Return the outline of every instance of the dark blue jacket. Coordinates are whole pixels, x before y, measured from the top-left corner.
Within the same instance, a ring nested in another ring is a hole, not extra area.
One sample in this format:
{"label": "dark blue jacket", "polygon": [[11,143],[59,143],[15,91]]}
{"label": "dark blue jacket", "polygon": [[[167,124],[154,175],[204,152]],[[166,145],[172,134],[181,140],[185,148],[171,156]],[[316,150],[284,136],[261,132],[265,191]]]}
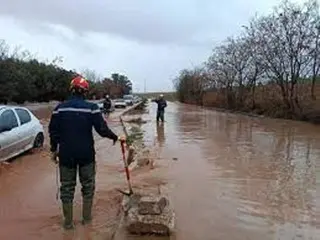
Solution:
{"label": "dark blue jacket", "polygon": [[112,104],[110,99],[105,99],[103,103],[103,106],[105,110],[109,110],[111,108]]}
{"label": "dark blue jacket", "polygon": [[157,103],[157,110],[160,111],[164,111],[167,106],[167,104],[166,100],[162,99],[154,99],[156,100],[152,100],[156,103]]}
{"label": "dark blue jacket", "polygon": [[109,138],[116,141],[118,137],[111,131],[104,120],[97,104],[86,101],[82,98],[77,96],[73,96],[68,100],[59,104],[54,110],[49,125],[49,129],[51,152],[59,150],[59,160],[60,164],[71,167],[75,167],[77,164],[84,165],[95,161],[95,154],[93,134],[93,127],[100,136]]}

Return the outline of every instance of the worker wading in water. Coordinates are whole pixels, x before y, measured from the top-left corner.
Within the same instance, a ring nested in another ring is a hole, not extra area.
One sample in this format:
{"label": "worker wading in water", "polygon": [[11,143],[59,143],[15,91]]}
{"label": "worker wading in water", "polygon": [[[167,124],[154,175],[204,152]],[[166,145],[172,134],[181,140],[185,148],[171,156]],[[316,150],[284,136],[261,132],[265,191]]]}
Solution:
{"label": "worker wading in water", "polygon": [[110,99],[109,95],[106,95],[103,103],[103,112],[107,117],[109,116],[112,105],[111,99]]}
{"label": "worker wading in water", "polygon": [[161,119],[161,122],[164,122],[164,116],[165,108],[167,107],[167,103],[162,94],[160,94],[158,99],[151,100],[156,103],[157,103],[157,113],[156,118],[157,124]]}
{"label": "worker wading in water", "polygon": [[59,164],[60,180],[60,198],[62,202],[62,206],[64,219],[64,229],[73,229],[73,206],[74,194],[76,185],[77,173],[79,173],[79,177],[82,187],[82,224],[90,223],[92,219],[91,213],[95,188],[95,178],[96,172],[95,155],[93,133],[93,127],[100,136],[112,139],[114,144],[119,140],[125,140],[124,137],[119,137],[111,131],[104,120],[97,104],[91,103],[85,100],[86,93],[88,92],[89,84],[84,78],[78,76],[72,80],[70,85],[71,95],[70,99],[59,104],[54,110],[49,124],[49,128],[51,151],[51,160]]}

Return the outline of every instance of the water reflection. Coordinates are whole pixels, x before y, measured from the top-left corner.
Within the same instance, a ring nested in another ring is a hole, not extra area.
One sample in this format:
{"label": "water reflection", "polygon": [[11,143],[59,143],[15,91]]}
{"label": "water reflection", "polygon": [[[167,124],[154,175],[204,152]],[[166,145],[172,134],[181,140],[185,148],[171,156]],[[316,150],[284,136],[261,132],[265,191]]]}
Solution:
{"label": "water reflection", "polygon": [[157,123],[156,126],[157,136],[157,140],[159,144],[160,148],[161,146],[162,148],[165,141],[164,125],[166,124],[162,123]]}
{"label": "water reflection", "polygon": [[[249,234],[250,238],[256,233],[265,234],[265,239],[313,239],[316,221],[315,215],[316,209],[316,178],[315,169],[316,161],[319,161],[320,151],[319,141],[320,137],[319,127],[309,124],[291,121],[253,118],[246,116],[207,110],[196,107],[180,105],[174,122],[176,131],[169,133],[179,135],[180,143],[188,145],[184,154],[186,158],[193,155],[196,160],[196,165],[192,164],[193,170],[186,170],[189,166],[182,166],[183,162],[178,162],[184,170],[174,174],[199,174],[200,170],[203,171],[201,178],[197,176],[198,195],[190,200],[199,206],[207,204],[206,208],[199,208],[198,211],[207,215],[208,229],[212,228],[212,233],[219,228],[232,228],[232,222],[238,222],[235,230],[243,232],[236,237],[243,239]],[[208,222],[216,217],[209,214],[209,208],[213,209],[218,205],[219,211],[215,211],[214,215],[218,215],[220,210],[223,217],[219,219],[219,224],[212,225]],[[215,199],[217,195],[221,197],[208,204],[206,198]],[[225,237],[237,239],[233,234],[224,233]],[[204,186],[205,192],[201,193],[198,185]],[[184,180],[178,183],[184,186],[185,177],[179,177]],[[229,211],[234,208],[238,210],[236,214]],[[196,153],[195,149],[199,149],[202,153]],[[194,139],[201,139],[201,141],[194,141]]]}

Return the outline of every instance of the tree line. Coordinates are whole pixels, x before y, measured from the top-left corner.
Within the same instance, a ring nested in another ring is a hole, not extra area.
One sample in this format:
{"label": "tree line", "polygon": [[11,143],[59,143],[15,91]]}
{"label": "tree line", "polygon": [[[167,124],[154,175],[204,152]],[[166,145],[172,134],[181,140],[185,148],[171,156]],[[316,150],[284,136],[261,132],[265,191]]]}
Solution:
{"label": "tree line", "polygon": [[[71,79],[79,74],[74,70],[67,70],[57,65],[62,61],[61,57],[56,58],[50,62],[42,62],[38,60],[28,51],[22,51],[18,48],[10,49],[10,46],[4,40],[0,40],[0,103],[16,102],[20,104],[26,101],[33,102],[47,102],[53,100],[63,101],[69,96],[69,88]],[[113,97],[117,97],[129,93],[132,89],[132,83],[127,76],[118,73],[114,73],[109,77],[102,77],[93,71],[85,68],[80,74],[86,78],[90,83],[89,98],[100,98],[107,94]]]}
{"label": "tree line", "polygon": [[202,64],[192,69],[184,69],[174,81],[179,99],[183,102],[251,112],[279,117],[308,119],[314,117],[320,117],[320,34],[320,24],[319,3],[315,0],[310,0],[302,4],[296,4],[286,0],[275,7],[272,13],[262,16],[257,15],[251,19],[248,25],[244,26],[240,34],[235,37],[229,37],[221,44],[213,48],[211,56]]}

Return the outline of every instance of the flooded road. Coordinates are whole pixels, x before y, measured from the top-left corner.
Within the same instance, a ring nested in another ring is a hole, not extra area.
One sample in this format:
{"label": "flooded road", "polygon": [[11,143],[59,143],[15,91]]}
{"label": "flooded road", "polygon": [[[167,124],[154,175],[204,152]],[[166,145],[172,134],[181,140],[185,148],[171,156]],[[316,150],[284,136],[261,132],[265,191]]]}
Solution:
{"label": "flooded road", "polygon": [[320,127],[305,123],[273,119],[262,119],[204,109],[200,107],[170,103],[166,113],[166,122],[163,126],[157,127],[154,120],[155,112],[155,106],[151,107],[150,117],[152,121],[145,129],[153,136],[148,139],[150,143],[154,141],[160,147],[161,157],[159,162],[167,160],[172,161],[165,167],[168,171],[168,181],[172,186],[171,193],[177,216],[176,222],[177,228],[175,239],[183,240],[246,239],[274,240],[279,239],[314,239],[320,235],[319,228],[319,216],[316,210],[316,202],[320,200],[315,188],[320,186],[315,177],[320,173],[318,167],[320,160]]}
{"label": "flooded road", "polygon": [[[183,240],[246,240],[253,239],[270,240],[315,239],[319,233],[319,214],[316,200],[320,200],[316,190],[320,175],[318,169],[320,158],[320,128],[310,124],[283,120],[252,118],[245,116],[226,113],[175,103],[169,103],[165,116],[166,124],[157,126],[155,122],[155,105],[150,104],[150,113],[143,116],[151,121],[144,125],[146,145],[155,146],[158,152],[158,157],[155,161],[155,169],[134,173],[132,177],[134,189],[167,183],[176,213],[176,234],[170,239]],[[50,162],[46,150],[32,154],[27,154],[0,169],[0,239],[110,239],[114,228],[117,224],[121,195],[115,191],[115,187],[125,188],[125,181],[121,167],[120,148],[111,146],[111,141],[97,137],[96,141],[97,159],[97,188],[93,214],[94,220],[91,229],[83,228],[79,223],[81,211],[81,197],[78,184],[75,200],[75,210],[76,230],[66,235],[61,228],[61,215],[60,202],[56,200],[56,177],[55,166]],[[121,130],[119,122],[110,120],[109,126],[119,134]],[[154,239],[151,237],[141,237],[131,238],[127,237],[121,239]],[[46,113],[42,113],[43,123],[47,124]]]}
{"label": "flooded road", "polygon": [[[58,185],[57,178],[56,166],[50,161],[49,156],[48,136],[46,135],[44,150],[25,154],[15,159],[9,164],[4,164],[0,165],[0,239],[12,240],[23,239],[33,240],[44,239],[48,240],[71,239],[111,239],[112,235],[117,227],[121,194],[115,191],[115,187],[124,188],[126,182],[122,171],[123,165],[121,161],[120,146],[113,146],[112,141],[107,139],[96,136],[95,138],[97,155],[97,175],[96,194],[93,209],[93,214],[94,218],[92,226],[84,228],[80,223],[81,219],[81,199],[80,184],[77,185],[74,204],[74,218],[77,230],[69,232],[64,232],[61,226],[62,222],[60,200],[56,200],[57,189]],[[35,114],[40,118],[46,130],[51,113],[52,107],[35,110]],[[115,119],[109,121],[109,126],[118,134],[122,134],[122,127],[116,117],[120,112],[114,114]]]}

